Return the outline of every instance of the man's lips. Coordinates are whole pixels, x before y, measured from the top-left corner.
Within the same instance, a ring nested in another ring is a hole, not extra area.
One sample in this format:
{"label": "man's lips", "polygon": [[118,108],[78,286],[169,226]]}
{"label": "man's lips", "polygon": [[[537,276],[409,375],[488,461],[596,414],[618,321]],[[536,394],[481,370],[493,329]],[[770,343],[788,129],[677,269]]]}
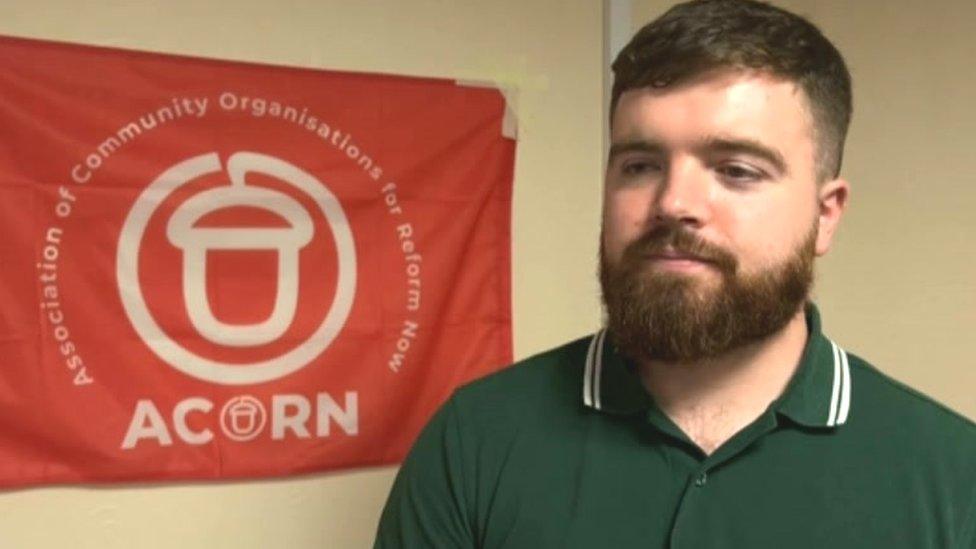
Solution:
{"label": "man's lips", "polygon": [[698,256],[675,252],[659,252],[655,253],[649,253],[644,255],[645,259],[653,264],[666,267],[681,268],[688,267],[713,266],[714,262]]}
{"label": "man's lips", "polygon": [[712,263],[712,261],[698,256],[676,252],[655,252],[644,254],[644,258],[652,260],[669,261],[683,261],[705,263]]}

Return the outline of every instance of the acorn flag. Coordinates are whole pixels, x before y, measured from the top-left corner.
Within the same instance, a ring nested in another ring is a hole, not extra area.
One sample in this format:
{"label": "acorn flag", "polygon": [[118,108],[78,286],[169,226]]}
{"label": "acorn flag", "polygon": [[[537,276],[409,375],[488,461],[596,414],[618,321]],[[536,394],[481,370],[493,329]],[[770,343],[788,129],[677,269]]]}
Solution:
{"label": "acorn flag", "polygon": [[232,478],[284,475],[399,462],[426,420],[456,386],[511,362],[510,221],[515,139],[504,96],[494,88],[448,80],[303,69],[192,58],[0,37],[0,487],[55,483]]}

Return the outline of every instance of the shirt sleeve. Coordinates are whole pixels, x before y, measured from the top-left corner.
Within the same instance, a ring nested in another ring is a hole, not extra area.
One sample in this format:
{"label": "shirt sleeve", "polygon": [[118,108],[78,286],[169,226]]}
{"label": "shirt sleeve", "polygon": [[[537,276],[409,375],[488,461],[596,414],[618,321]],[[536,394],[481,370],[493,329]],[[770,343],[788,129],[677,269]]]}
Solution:
{"label": "shirt sleeve", "polygon": [[401,467],[380,518],[374,549],[415,549],[428,548],[473,549],[477,547],[469,518],[464,489],[461,438],[461,431],[456,402],[452,397],[433,417],[421,433]]}

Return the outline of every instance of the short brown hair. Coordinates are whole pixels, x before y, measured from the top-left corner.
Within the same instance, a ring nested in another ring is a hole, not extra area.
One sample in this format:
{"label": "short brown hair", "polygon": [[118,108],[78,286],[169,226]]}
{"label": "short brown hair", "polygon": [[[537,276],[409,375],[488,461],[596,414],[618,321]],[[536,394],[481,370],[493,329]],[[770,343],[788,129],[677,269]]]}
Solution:
{"label": "short brown hair", "polygon": [[721,68],[760,70],[796,83],[806,94],[811,108],[817,145],[817,172],[820,181],[836,178],[840,172],[844,145],[852,110],[851,77],[841,54],[812,23],[799,16],[768,4],[752,0],[693,0],[675,6],[639,30],[612,64],[614,79],[611,96],[610,116],[611,120],[620,95],[626,90],[650,86],[660,88]]}

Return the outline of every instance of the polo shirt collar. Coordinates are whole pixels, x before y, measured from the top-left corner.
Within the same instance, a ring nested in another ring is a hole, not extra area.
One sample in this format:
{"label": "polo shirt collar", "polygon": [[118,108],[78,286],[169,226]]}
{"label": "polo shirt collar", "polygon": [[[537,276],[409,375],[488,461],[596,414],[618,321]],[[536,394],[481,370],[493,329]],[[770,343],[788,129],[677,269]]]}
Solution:
{"label": "polo shirt collar", "polygon": [[[808,331],[808,338],[801,357],[800,365],[783,394],[771,404],[770,408],[804,426],[831,428],[846,423],[851,405],[851,380],[848,355],[845,351],[822,333],[819,312],[814,304],[808,303],[805,309]],[[647,410],[654,406],[654,401],[643,386],[634,363],[622,356],[608,339],[606,330],[601,330],[591,338],[585,360],[583,387],[583,403],[587,407],[610,414],[630,414]]]}

